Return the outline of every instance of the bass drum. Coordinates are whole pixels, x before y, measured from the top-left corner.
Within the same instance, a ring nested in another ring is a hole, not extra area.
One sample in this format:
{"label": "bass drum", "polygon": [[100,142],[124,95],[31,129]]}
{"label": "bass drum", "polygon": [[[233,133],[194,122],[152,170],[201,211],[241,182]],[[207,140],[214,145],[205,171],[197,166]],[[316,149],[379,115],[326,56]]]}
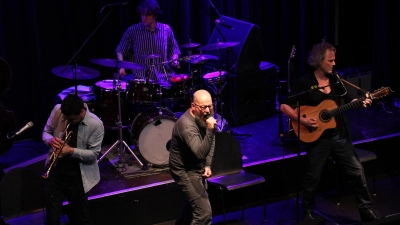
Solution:
{"label": "bass drum", "polygon": [[154,165],[160,166],[164,166],[168,165],[169,157],[169,150],[167,149],[167,145],[170,140],[172,136],[172,131],[174,126],[177,119],[172,111],[165,108],[153,107],[146,110],[137,115],[132,124],[131,131],[132,142],[136,144],[136,146],[143,157],[143,158]]}

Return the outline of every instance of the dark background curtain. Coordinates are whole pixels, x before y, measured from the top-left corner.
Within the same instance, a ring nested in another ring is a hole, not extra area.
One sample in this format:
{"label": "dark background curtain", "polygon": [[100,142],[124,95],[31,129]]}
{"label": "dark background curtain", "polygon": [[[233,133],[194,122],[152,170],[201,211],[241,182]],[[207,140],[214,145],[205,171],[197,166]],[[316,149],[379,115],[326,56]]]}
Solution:
{"label": "dark background curtain", "polygon": [[[254,24],[260,27],[262,38],[262,61],[273,63],[280,68],[278,76],[284,80],[287,75],[287,65],[292,46],[296,45],[296,53],[292,61],[296,76],[301,76],[309,70],[306,62],[307,54],[313,44],[325,39],[337,47],[336,69],[366,64],[372,64],[372,84],[371,91],[383,86],[389,86],[395,91],[400,89],[396,80],[398,68],[396,68],[400,34],[400,2],[380,0],[362,1],[324,0],[158,0],[164,14],[157,20],[171,25],[179,45],[192,41],[206,46],[215,27],[214,21],[219,18],[219,14]],[[18,127],[22,127],[29,121],[33,121],[36,126],[20,135],[19,139],[30,138],[40,139],[42,129],[53,106],[55,97],[62,90],[75,85],[75,81],[52,74],[52,68],[69,64],[69,60],[76,54],[71,63],[100,70],[100,76],[92,80],[79,80],[77,84],[92,86],[96,81],[113,78],[114,69],[94,64],[89,60],[96,58],[116,58],[115,49],[123,33],[128,26],[141,20],[135,10],[139,0],[129,0],[126,6],[107,7],[100,13],[103,6],[117,1],[105,0],[82,1],[74,0],[1,0],[0,5],[0,55],[12,68],[12,84],[10,89],[4,92],[2,101],[6,108],[14,112]],[[187,56],[187,49],[181,48],[182,56]],[[397,96],[396,92],[389,97]]]}

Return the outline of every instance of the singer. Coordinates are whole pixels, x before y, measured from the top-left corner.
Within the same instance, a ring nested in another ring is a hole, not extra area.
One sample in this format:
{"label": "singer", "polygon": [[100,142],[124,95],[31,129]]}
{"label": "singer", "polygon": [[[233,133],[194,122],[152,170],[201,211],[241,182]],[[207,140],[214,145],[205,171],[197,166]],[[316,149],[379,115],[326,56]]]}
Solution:
{"label": "singer", "polygon": [[210,93],[205,90],[199,90],[194,93],[191,106],[177,121],[173,128],[170,149],[169,165],[171,174],[176,183],[179,185],[186,199],[179,216],[174,224],[195,224],[210,225],[212,221],[212,212],[207,191],[207,178],[212,175],[211,164],[214,151],[215,141],[215,129],[216,121],[213,117],[214,113],[212,99]]}
{"label": "singer", "polygon": [[[304,181],[303,192],[303,200],[304,220],[314,219],[313,211],[315,206],[314,200],[318,184],[319,184],[324,165],[330,155],[339,163],[343,164],[346,173],[350,178],[354,187],[356,201],[362,222],[372,221],[377,219],[377,217],[371,208],[372,204],[370,194],[367,186],[363,167],[354,150],[351,139],[351,135],[348,122],[344,114],[339,114],[334,117],[336,123],[336,127],[324,130],[321,136],[311,143],[305,143],[306,153],[309,165]],[[355,96],[352,96],[341,83],[337,76],[332,75],[335,62],[336,48],[328,42],[324,41],[313,46],[308,57],[308,64],[314,69],[312,73],[301,77],[291,90],[295,93],[300,93],[304,91],[309,90],[313,87],[326,87],[322,89],[318,88],[311,92],[305,92],[296,99],[292,98],[288,98],[281,104],[280,109],[285,114],[293,121],[298,121],[297,114],[292,107],[297,105],[296,102],[299,101],[301,105],[317,106],[322,102],[329,99],[334,101],[338,107],[351,101],[358,101]],[[300,124],[311,129],[317,129],[319,125],[319,118],[309,117],[300,117]],[[360,99],[360,105],[366,107],[373,102],[368,97],[368,93],[366,93],[366,99]],[[300,105],[300,114],[302,109]]]}
{"label": "singer", "polygon": [[[148,79],[161,84],[161,86],[170,86],[169,82],[170,76],[175,74],[173,69],[181,67],[178,58],[179,58],[180,50],[174,35],[173,31],[169,25],[157,21],[158,16],[160,16],[162,12],[157,1],[155,0],[144,0],[138,5],[137,10],[143,22],[132,25],[126,30],[121,39],[119,44],[116,49],[117,58],[120,60],[128,59],[134,63],[144,66],[145,69],[132,69],[131,74],[132,72],[135,79]],[[127,74],[126,68],[120,68],[119,73],[124,81]],[[164,61],[174,60],[169,63],[163,64]]]}
{"label": "singer", "polygon": [[70,224],[81,224],[87,225],[92,224],[90,218],[88,204],[88,191],[92,189],[100,180],[100,175],[97,160],[101,150],[101,146],[104,135],[104,127],[102,121],[95,115],[89,111],[88,107],[79,96],[71,94],[64,98],[61,104],[57,104],[53,109],[49,117],[42,133],[42,139],[50,148],[49,155],[46,164],[53,151],[58,151],[63,142],[62,137],[68,123],[69,124],[67,133],[72,131],[72,135],[67,143],[65,143],[59,156],[57,163],[52,169],[48,177],[45,181],[45,189],[46,225],[59,225],[62,211],[62,203],[66,198],[71,210],[68,216]]}

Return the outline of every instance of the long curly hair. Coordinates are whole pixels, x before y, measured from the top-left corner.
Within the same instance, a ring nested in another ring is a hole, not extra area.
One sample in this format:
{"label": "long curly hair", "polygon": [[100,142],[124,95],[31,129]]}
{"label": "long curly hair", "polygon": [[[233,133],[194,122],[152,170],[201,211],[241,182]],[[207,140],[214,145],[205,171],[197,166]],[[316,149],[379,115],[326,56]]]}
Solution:
{"label": "long curly hair", "polygon": [[307,61],[310,66],[314,68],[317,68],[322,63],[325,58],[325,54],[327,49],[329,49],[336,53],[336,48],[331,44],[325,41],[322,42],[317,44],[316,44],[313,46],[309,53]]}

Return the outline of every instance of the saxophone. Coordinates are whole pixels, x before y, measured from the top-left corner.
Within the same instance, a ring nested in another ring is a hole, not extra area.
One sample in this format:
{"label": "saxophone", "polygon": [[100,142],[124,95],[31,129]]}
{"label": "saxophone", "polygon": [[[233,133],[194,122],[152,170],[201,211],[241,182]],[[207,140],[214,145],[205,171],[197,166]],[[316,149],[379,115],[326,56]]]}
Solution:
{"label": "saxophone", "polygon": [[62,140],[64,141],[62,145],[60,147],[58,153],[56,153],[54,152],[58,149],[53,149],[53,151],[45,167],[45,173],[41,176],[45,179],[47,179],[49,176],[51,169],[55,167],[58,160],[59,155],[64,147],[67,142],[68,144],[68,142],[72,135],[72,131],[69,131],[68,133],[68,128],[70,124],[71,123],[68,123],[64,131],[64,134]]}

